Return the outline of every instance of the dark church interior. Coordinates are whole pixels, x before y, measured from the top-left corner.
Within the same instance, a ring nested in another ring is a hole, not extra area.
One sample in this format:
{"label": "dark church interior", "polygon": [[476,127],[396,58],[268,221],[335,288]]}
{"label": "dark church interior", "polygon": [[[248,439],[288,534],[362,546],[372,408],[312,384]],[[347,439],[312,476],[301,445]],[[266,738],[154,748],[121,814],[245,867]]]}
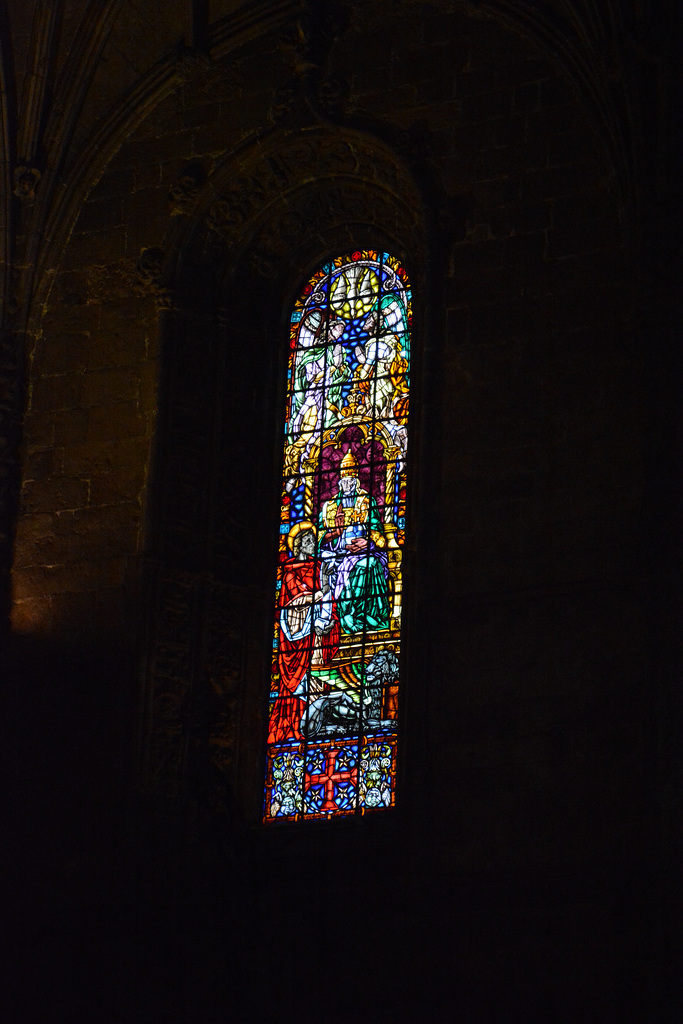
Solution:
{"label": "dark church interior", "polygon": [[[295,1024],[676,1024],[683,1019],[683,753],[683,486],[683,362],[680,339],[681,4],[671,0],[5,0],[0,1],[0,665],[6,810],[3,816],[3,1018],[12,1024]],[[263,788],[289,323],[293,301],[323,261],[358,248],[390,252],[409,269],[413,299],[411,392],[396,806],[369,814],[263,823]]]}

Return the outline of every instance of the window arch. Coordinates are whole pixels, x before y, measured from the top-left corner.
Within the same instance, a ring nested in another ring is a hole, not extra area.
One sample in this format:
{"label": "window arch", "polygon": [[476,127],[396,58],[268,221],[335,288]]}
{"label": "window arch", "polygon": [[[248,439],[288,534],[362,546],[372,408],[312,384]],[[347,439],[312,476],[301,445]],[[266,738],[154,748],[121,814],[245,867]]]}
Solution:
{"label": "window arch", "polygon": [[372,812],[393,806],[395,799],[398,703],[409,398],[411,292],[407,272],[390,253],[365,250],[336,256],[321,266],[302,290],[291,315],[282,486],[264,808],[264,821],[321,819]]}

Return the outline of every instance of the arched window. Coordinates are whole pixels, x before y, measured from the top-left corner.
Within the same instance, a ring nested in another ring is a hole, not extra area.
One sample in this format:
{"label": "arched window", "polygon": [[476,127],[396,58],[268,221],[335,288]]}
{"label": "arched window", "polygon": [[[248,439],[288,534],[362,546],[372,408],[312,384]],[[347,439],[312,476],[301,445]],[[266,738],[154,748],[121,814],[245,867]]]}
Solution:
{"label": "arched window", "polygon": [[366,250],[335,257],[319,269],[304,288],[292,312],[285,424],[279,558],[275,612],[264,811],[264,821],[322,819],[384,809],[394,805],[395,788],[402,594],[402,552],[404,543],[410,351],[411,295],[407,272],[391,254]]}

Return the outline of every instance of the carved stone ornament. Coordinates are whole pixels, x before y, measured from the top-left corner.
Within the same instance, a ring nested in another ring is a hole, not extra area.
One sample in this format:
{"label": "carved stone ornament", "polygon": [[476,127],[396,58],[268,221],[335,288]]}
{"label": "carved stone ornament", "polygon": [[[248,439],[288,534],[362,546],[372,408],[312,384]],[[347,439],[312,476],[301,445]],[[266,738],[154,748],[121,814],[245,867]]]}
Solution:
{"label": "carved stone ornament", "polygon": [[188,213],[202,186],[206,179],[206,171],[200,161],[192,161],[183,168],[178,179],[169,190],[170,216],[176,216],[183,215]]}
{"label": "carved stone ornament", "polygon": [[17,166],[14,171],[14,195],[22,200],[34,200],[36,196],[36,187],[41,177],[41,173],[36,167],[21,166]]}
{"label": "carved stone ornament", "polygon": [[136,265],[133,290],[136,295],[157,295],[163,287],[162,276],[162,269],[164,257],[163,251],[159,248],[154,247],[141,250],[140,256]]}
{"label": "carved stone ornament", "polygon": [[[253,389],[244,386],[241,358],[250,367],[249,345],[230,344],[230,374],[224,368],[225,346],[251,319],[236,315],[232,294],[208,294],[198,302],[196,319],[188,313],[190,302],[172,330],[179,343],[169,347],[168,411],[156,522],[158,540],[157,561],[150,565],[150,656],[147,679],[149,717],[147,781],[152,788],[171,793],[191,784],[193,765],[209,764],[228,788],[256,758],[262,730],[263,672],[267,651],[256,650],[265,597],[260,586],[253,583],[254,517],[244,513],[263,484],[254,460]],[[310,239],[344,237],[358,225],[381,237],[400,239],[418,262],[426,249],[422,198],[408,169],[395,159],[388,146],[356,133],[343,138],[323,127],[314,127],[302,135],[280,137],[274,146],[259,144],[236,165],[229,160],[213,174],[214,195],[187,244],[182,263],[193,282],[204,266],[217,276],[233,269],[245,286],[238,294],[256,321],[265,295],[276,289],[284,268],[309,251]],[[143,250],[137,268],[137,288],[161,295],[164,258],[161,249]],[[222,247],[220,271],[205,262],[217,245]],[[214,312],[215,330],[207,314]]]}
{"label": "carved stone ornament", "polygon": [[183,47],[178,54],[176,64],[176,68],[183,81],[189,82],[199,75],[209,73],[215,71],[215,66],[209,55],[201,50],[190,47]]}
{"label": "carved stone ornament", "polygon": [[268,113],[270,121],[275,124],[280,124],[286,121],[292,110],[296,100],[300,93],[299,82],[294,78],[290,79],[274,93],[272,101]]}
{"label": "carved stone ornament", "polygon": [[346,80],[338,76],[328,75],[321,80],[317,92],[317,103],[320,109],[328,118],[339,118],[344,114],[351,88]]}
{"label": "carved stone ornament", "polygon": [[207,221],[208,230],[216,232],[225,239],[230,235],[234,235],[254,211],[265,202],[267,195],[263,180],[255,176],[244,176],[237,179],[234,187],[220,197],[212,206]]}
{"label": "carved stone ornament", "polygon": [[254,249],[249,256],[249,265],[252,271],[259,277],[270,280],[276,279],[279,263],[277,257],[272,253],[267,252],[262,249]]}
{"label": "carved stone ornament", "polygon": [[[404,226],[414,223],[422,204],[413,182],[389,153],[362,139],[332,139],[326,130],[292,142],[273,155],[257,157],[242,176],[211,205],[205,220],[205,230],[219,236],[228,250],[234,248],[244,236],[248,221],[262,216],[270,205],[283,205],[280,214],[274,213],[260,233],[253,264],[262,266],[266,276],[270,276],[271,254],[277,251],[280,256],[280,243],[273,245],[276,236],[282,243],[295,244],[307,231],[318,230],[325,225],[352,220],[394,226],[397,217],[396,208],[401,207]],[[338,185],[312,190],[306,183],[332,177],[344,180]],[[292,195],[285,208],[282,202],[285,195]]]}

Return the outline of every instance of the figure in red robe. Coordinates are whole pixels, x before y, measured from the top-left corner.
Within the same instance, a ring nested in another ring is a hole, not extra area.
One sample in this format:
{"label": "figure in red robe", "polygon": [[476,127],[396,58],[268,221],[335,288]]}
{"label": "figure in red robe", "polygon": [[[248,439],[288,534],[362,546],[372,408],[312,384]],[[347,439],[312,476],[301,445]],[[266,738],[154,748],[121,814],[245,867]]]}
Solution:
{"label": "figure in red robe", "polygon": [[274,743],[303,738],[300,727],[307,701],[321,696],[323,691],[316,691],[314,676],[309,672],[310,667],[329,665],[338,651],[340,630],[339,620],[327,578],[321,571],[320,563],[314,557],[316,548],[315,529],[312,523],[306,521],[296,524],[289,533],[288,544],[293,557],[283,568],[279,605],[279,642],[278,647],[279,691],[270,716],[268,743]]}

